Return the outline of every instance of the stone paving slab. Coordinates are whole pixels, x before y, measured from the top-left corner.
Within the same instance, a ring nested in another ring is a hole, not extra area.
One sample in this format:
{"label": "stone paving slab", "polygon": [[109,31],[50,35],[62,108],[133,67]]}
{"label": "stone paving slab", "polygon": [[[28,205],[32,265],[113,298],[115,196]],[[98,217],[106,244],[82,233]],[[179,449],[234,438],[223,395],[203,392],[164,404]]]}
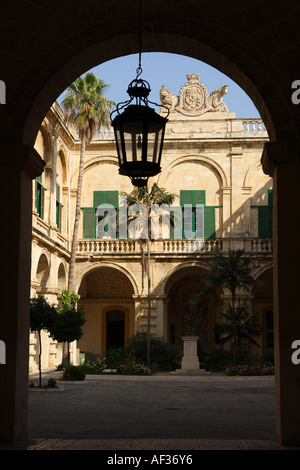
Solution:
{"label": "stone paving slab", "polygon": [[231,440],[193,439],[139,439],[135,440],[123,439],[55,439],[39,439],[35,440],[16,446],[0,446],[0,450],[74,450],[125,451],[183,451],[194,452],[207,450],[212,451],[237,450],[251,451],[266,450],[264,451],[285,450],[300,450],[300,447],[287,447],[278,445],[276,442],[269,440]]}

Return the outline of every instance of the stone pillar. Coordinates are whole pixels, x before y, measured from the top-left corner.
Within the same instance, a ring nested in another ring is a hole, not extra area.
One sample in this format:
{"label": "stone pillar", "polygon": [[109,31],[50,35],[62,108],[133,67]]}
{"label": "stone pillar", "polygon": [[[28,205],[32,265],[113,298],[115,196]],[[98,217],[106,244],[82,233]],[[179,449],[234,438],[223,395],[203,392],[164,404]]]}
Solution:
{"label": "stone pillar", "polygon": [[50,181],[50,219],[49,223],[52,231],[56,232],[58,231],[56,223],[56,196],[57,174],[57,140],[58,136],[57,135],[57,131],[54,129],[52,137],[51,153],[52,157],[52,169]]}
{"label": "stone pillar", "polygon": [[182,370],[196,371],[198,370],[200,366],[199,361],[197,354],[197,342],[199,338],[196,336],[184,336],[182,337],[183,343],[183,356],[181,366]]}
{"label": "stone pillar", "polygon": [[300,171],[300,150],[298,145],[293,143],[269,143],[265,145],[262,159],[263,171],[273,177],[273,219],[274,291],[274,341],[275,363],[276,411],[276,417],[277,439],[281,445],[300,445],[300,408],[299,404],[300,390],[300,364],[293,364],[291,357],[293,352],[292,345],[293,341],[300,340],[299,285],[300,253],[297,241],[300,237],[300,195],[299,191]]}
{"label": "stone pillar", "polygon": [[0,195],[2,203],[1,213],[2,227],[0,234],[2,240],[0,282],[3,295],[1,300],[0,329],[1,340],[5,342],[6,348],[6,364],[0,365],[0,444],[13,443],[25,439],[27,435],[28,374],[29,360],[29,316],[32,222],[32,179],[41,174],[45,163],[31,146],[0,146]]}
{"label": "stone pillar", "polygon": [[231,158],[231,189],[232,187],[231,196],[231,231],[234,235],[236,233],[240,234],[242,230],[242,221],[241,219],[242,215],[241,200],[242,192],[241,194],[242,182],[242,163],[243,149],[240,147],[232,147],[230,152]]}
{"label": "stone pillar", "polygon": [[230,234],[231,230],[230,219],[231,221],[231,187],[222,187],[222,203],[223,207],[222,228],[222,237],[226,237],[226,234]]}

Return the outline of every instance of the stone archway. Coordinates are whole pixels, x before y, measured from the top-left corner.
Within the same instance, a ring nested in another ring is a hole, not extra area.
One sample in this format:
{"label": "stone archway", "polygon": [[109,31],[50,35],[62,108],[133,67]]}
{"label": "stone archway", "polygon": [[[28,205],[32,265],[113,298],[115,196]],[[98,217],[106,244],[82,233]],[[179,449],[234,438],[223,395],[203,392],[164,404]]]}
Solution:
{"label": "stone archway", "polygon": [[212,329],[218,318],[218,314],[222,311],[222,305],[221,298],[215,294],[207,293],[207,287],[203,281],[201,276],[207,271],[199,266],[179,266],[177,270],[168,278],[165,289],[165,293],[167,301],[167,341],[175,345],[179,350],[182,349],[182,336],[185,332],[186,324],[186,315],[189,311],[190,304],[194,301],[197,307],[197,315],[195,321],[195,333],[198,337],[202,347],[206,350],[214,346],[214,337],[212,333]]}
{"label": "stone archway", "polygon": [[[5,427],[0,428],[1,442],[11,442],[26,436],[27,406],[23,396],[27,390],[28,345],[27,341],[30,282],[31,211],[32,179],[41,174],[43,167],[42,161],[33,149],[34,141],[43,118],[56,97],[78,76],[97,63],[138,51],[138,12],[129,1],[90,2],[90,9],[83,9],[81,4],[69,0],[58,5],[34,3],[35,12],[32,16],[32,4],[16,8],[14,3],[8,2],[0,8],[3,24],[0,33],[3,46],[2,68],[7,91],[7,100],[0,113],[1,181],[2,218],[10,229],[10,242],[16,249],[12,256],[11,250],[3,251],[2,263],[6,268],[1,275],[1,287],[7,294],[7,300],[3,299],[2,311],[10,311],[10,321],[5,321],[1,331],[7,347],[7,367],[2,368],[1,413]],[[193,56],[221,70],[240,85],[252,99],[266,125],[271,141],[265,148],[263,159],[263,170],[274,177],[274,206],[275,218],[274,243],[274,307],[277,318],[276,349],[279,358],[276,377],[278,438],[281,444],[300,443],[298,400],[299,392],[299,370],[291,364],[290,349],[295,333],[300,330],[300,321],[298,313],[298,280],[299,252],[295,250],[294,263],[290,266],[290,232],[297,243],[300,231],[300,217],[295,217],[294,208],[299,206],[299,109],[291,101],[291,84],[299,77],[300,69],[296,46],[299,42],[299,5],[294,3],[287,5],[266,2],[258,8],[257,2],[239,3],[232,1],[199,2],[195,0],[187,3],[167,0],[162,3],[155,0],[146,3],[143,13],[143,50],[173,52]],[[12,180],[15,184],[14,192],[9,191]],[[10,204],[4,204],[9,193]],[[7,242],[3,233],[2,246]],[[68,14],[67,28],[65,18],[66,10]],[[11,42],[11,30],[15,39]],[[288,220],[289,232],[285,229]]]}
{"label": "stone archway", "polygon": [[86,321],[83,327],[83,335],[78,344],[80,348],[88,352],[86,356],[93,357],[105,356],[107,348],[113,345],[124,348],[127,340],[135,331],[135,324],[134,311],[135,305],[133,297],[134,289],[130,279],[121,271],[112,267],[103,267],[101,268],[91,269],[82,279],[78,292],[80,299],[79,304],[85,306],[86,317]]}

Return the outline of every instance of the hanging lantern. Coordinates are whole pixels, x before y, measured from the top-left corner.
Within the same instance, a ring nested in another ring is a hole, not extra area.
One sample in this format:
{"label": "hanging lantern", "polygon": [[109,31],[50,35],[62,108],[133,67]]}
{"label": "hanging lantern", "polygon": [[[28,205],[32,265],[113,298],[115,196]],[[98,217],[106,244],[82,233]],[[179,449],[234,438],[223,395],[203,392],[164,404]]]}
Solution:
{"label": "hanging lantern", "polygon": [[[120,103],[116,109],[117,115],[111,123],[114,129],[116,143],[119,162],[119,174],[129,176],[132,182],[136,186],[142,186],[146,184],[149,177],[157,175],[161,170],[161,159],[165,129],[168,119],[156,113],[154,109],[149,107],[147,98],[150,91],[149,83],[138,78],[138,77],[129,84],[127,92],[131,98],[121,108],[126,110],[120,113]],[[130,103],[135,99],[135,104]]]}

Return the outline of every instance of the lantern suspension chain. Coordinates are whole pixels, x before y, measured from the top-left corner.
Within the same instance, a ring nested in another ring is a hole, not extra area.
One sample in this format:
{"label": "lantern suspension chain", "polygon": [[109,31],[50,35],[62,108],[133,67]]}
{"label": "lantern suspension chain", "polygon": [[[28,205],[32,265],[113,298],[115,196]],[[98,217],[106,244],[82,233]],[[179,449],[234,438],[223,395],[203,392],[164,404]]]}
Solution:
{"label": "lantern suspension chain", "polygon": [[137,73],[137,74],[136,78],[138,79],[142,72],[141,60],[142,48],[142,0],[139,0],[139,65],[136,71]]}

